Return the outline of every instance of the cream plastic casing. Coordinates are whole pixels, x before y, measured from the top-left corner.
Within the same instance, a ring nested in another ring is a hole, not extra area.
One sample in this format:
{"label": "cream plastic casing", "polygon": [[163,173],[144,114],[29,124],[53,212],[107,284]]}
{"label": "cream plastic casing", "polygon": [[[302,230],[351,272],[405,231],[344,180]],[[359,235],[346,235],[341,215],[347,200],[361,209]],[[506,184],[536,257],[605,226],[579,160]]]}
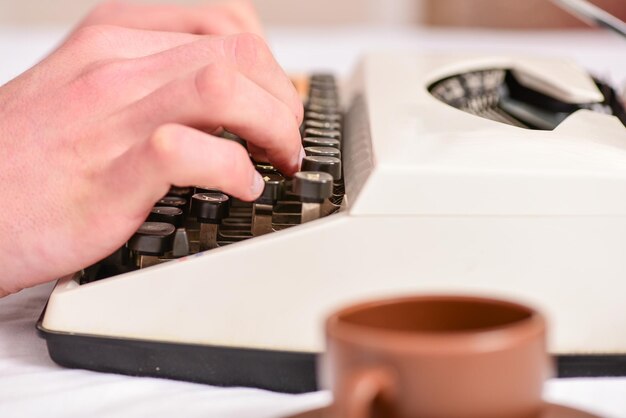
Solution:
{"label": "cream plastic casing", "polygon": [[165,264],[83,285],[72,279],[61,279],[52,293],[42,324],[49,331],[208,345],[311,352],[323,351],[323,320],[333,309],[357,301],[385,296],[424,293],[466,293],[504,297],[531,304],[545,312],[550,322],[550,351],[560,354],[626,354],[626,313],[623,302],[626,289],[626,132],[617,118],[588,111],[575,112],[554,131],[530,131],[479,118],[437,101],[426,90],[432,82],[450,75],[484,68],[510,68],[528,85],[569,102],[593,102],[602,97],[588,76],[569,62],[527,58],[376,54],[366,57],[343,90],[344,101],[352,108],[346,119],[344,159],[347,200],[342,212],[313,222]]}

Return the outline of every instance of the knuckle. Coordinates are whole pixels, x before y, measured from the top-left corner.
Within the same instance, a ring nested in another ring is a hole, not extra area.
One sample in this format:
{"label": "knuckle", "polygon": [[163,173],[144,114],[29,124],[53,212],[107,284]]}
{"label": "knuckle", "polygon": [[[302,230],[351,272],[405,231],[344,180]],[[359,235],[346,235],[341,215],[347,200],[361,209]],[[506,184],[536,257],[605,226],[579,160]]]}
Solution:
{"label": "knuckle", "polygon": [[148,144],[149,153],[159,161],[164,161],[170,158],[176,151],[177,147],[173,138],[178,128],[175,124],[165,124],[157,128],[149,139]]}
{"label": "knuckle", "polygon": [[268,47],[263,38],[258,35],[251,33],[241,33],[225,39],[226,50],[229,51],[235,63],[239,66],[246,68],[251,68],[267,61],[271,54]]}
{"label": "knuckle", "polygon": [[75,31],[71,36],[68,42],[74,45],[85,48],[95,48],[107,46],[116,30],[115,26],[103,25],[87,25],[89,26],[84,26]]}
{"label": "knuckle", "polygon": [[234,73],[227,68],[219,65],[212,64],[205,67],[197,72],[194,79],[194,85],[195,91],[200,100],[204,102],[223,104],[228,101],[234,89]]}

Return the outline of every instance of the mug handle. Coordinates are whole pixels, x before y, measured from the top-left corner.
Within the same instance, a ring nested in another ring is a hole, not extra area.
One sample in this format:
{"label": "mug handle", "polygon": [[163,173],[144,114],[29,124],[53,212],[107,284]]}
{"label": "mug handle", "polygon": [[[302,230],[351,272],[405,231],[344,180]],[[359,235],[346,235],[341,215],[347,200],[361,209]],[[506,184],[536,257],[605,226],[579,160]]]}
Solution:
{"label": "mug handle", "polygon": [[395,396],[395,380],[392,373],[387,368],[372,368],[358,371],[354,373],[348,378],[343,386],[342,391],[344,395],[344,402],[338,407],[342,410],[339,415],[343,418],[370,418],[374,401],[378,398],[385,402],[386,404],[391,405]]}

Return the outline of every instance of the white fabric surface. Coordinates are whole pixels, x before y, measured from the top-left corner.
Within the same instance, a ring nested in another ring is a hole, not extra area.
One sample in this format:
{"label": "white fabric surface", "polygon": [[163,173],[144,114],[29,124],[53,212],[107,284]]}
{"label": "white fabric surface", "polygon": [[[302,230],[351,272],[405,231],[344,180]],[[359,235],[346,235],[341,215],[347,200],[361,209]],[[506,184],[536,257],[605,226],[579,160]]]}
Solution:
{"label": "white fabric surface", "polygon": [[[190,417],[251,418],[278,417],[327,404],[330,400],[329,393],[322,392],[300,395],[286,395],[252,389],[224,388],[159,379],[139,378],[60,368],[49,359],[44,341],[36,336],[35,323],[52,288],[49,283],[0,300],[0,417],[79,417],[92,416],[139,417],[180,416]],[[313,69],[327,69],[345,75],[364,51],[374,49],[393,49],[412,50],[517,53],[570,56],[604,78],[621,85],[626,79],[626,45],[617,38],[606,34],[585,32],[523,33],[507,32],[503,33],[477,32],[425,31],[377,28],[347,28],[343,29],[276,29],[269,32],[276,56],[289,72],[307,72]],[[626,378],[568,379],[552,380],[546,385],[545,396],[547,400],[587,409],[608,418],[626,418]],[[36,29],[0,28],[0,83],[6,82],[36,62],[64,36],[64,29]]]}

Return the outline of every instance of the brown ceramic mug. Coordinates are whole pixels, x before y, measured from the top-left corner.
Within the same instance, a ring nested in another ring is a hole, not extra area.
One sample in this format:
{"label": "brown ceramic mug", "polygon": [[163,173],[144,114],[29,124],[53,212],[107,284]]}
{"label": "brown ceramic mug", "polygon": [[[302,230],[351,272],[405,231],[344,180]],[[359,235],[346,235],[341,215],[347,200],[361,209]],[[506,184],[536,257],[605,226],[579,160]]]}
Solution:
{"label": "brown ceramic mug", "polygon": [[538,312],[519,304],[486,298],[457,296],[419,296],[364,303],[341,310],[330,317],[326,323],[327,348],[322,377],[332,389],[335,401],[330,415],[334,418],[535,418],[541,416],[543,383],[553,370],[546,350],[546,327],[544,318]]}

